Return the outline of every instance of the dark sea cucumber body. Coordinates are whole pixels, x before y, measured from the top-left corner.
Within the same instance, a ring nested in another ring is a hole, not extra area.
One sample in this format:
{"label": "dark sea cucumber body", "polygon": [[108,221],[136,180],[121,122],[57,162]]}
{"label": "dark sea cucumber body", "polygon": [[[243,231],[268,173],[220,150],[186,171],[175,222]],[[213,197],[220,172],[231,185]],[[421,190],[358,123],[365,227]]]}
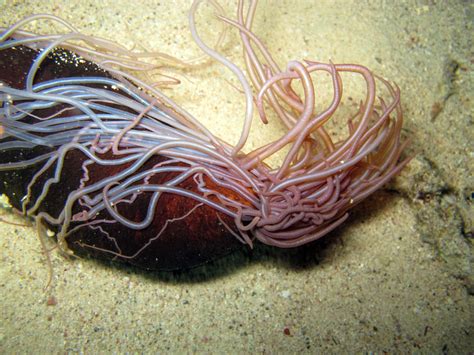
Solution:
{"label": "dark sea cucumber body", "polygon": [[[148,269],[165,270],[185,269],[196,266],[229,253],[242,246],[222,222],[229,226],[234,225],[232,219],[205,205],[197,206],[195,201],[178,195],[164,193],[160,198],[153,221],[150,226],[142,230],[133,230],[117,222],[82,227],[74,229],[78,224],[73,222],[69,228],[72,232],[66,238],[68,248],[77,255],[116,260]],[[53,216],[58,216],[69,194],[79,188],[84,172],[82,166],[87,157],[79,150],[72,150],[66,154],[60,182],[52,185],[40,207],[38,212],[46,212]],[[97,76],[112,78],[110,74],[92,62],[82,59],[78,61],[76,56],[67,50],[57,49],[42,63],[35,78],[35,83],[59,78]],[[35,49],[21,46],[0,51],[0,81],[5,85],[19,89],[24,89],[28,71],[38,53]],[[26,194],[28,184],[42,164],[31,168],[0,171],[0,194],[5,194],[16,209],[21,210],[21,201]],[[143,220],[146,215],[151,194],[139,194],[133,203],[119,205],[118,212],[131,220]],[[55,148],[37,147],[32,149],[14,149],[0,152],[0,164],[34,158]],[[89,179],[86,185],[120,172],[126,165],[107,167],[95,164],[88,165]],[[33,185],[32,202],[38,196],[45,181],[52,176],[54,170],[50,169]],[[160,184],[170,179],[173,173],[156,174],[150,178],[150,184]],[[194,179],[190,177],[177,186],[198,193]],[[156,155],[141,168],[137,173],[164,161],[164,156]],[[114,220],[107,212],[102,211],[95,219]],[[45,117],[56,112],[46,109],[34,114]],[[61,117],[78,114],[73,110],[62,112]],[[77,202],[73,208],[73,213],[81,213],[81,207]],[[102,158],[114,159],[109,151]],[[223,191],[228,197],[233,198],[231,191]],[[52,231],[57,231],[59,226],[48,226]],[[61,107],[53,108],[57,113]],[[212,181],[206,181],[207,185],[212,185]]]}

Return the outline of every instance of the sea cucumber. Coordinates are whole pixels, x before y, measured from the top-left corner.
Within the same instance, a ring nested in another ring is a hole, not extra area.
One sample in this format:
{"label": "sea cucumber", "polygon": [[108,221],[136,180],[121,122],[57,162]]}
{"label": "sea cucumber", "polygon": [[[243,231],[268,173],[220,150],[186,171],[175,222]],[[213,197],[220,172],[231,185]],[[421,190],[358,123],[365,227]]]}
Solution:
{"label": "sea cucumber", "polygon": [[[255,241],[284,248],[301,246],[327,234],[346,220],[350,209],[388,181],[408,163],[409,158],[399,159],[405,146],[400,137],[403,119],[398,88],[361,65],[292,61],[282,70],[251,28],[257,2],[252,2],[244,17],[243,2],[239,2],[236,21],[218,14],[219,18],[239,31],[245,51],[248,79],[241,69],[201,41],[195,26],[194,16],[200,1],[195,1],[190,13],[190,28],[196,42],[209,56],[227,66],[238,78],[243,88],[247,104],[246,116],[239,141],[233,146],[214,136],[197,120],[148,82],[131,73],[137,70],[152,71],[154,67],[143,60],[140,55],[112,42],[83,35],[63,20],[52,16],[34,16],[1,31],[0,50],[0,192],[7,196],[12,206],[27,216],[34,217],[41,236],[47,228],[53,231],[60,250],[68,254],[116,260],[149,269],[170,270],[189,268],[229,253],[244,245],[252,246]],[[341,74],[347,72],[358,75],[366,82],[366,99],[348,120],[348,136],[334,141],[325,127],[340,107],[343,89]],[[249,152],[245,148],[253,119],[254,101],[262,121],[268,122],[267,111],[271,109],[287,128],[287,132],[275,141]],[[331,76],[333,97],[327,108],[316,111],[314,81],[320,73]],[[47,20],[59,22],[69,31],[65,34],[33,34],[21,28],[33,20]],[[265,162],[286,147],[288,152],[279,166],[273,167]],[[376,81],[387,89],[387,98],[376,100]],[[295,89],[295,82],[301,83],[303,93]]]}

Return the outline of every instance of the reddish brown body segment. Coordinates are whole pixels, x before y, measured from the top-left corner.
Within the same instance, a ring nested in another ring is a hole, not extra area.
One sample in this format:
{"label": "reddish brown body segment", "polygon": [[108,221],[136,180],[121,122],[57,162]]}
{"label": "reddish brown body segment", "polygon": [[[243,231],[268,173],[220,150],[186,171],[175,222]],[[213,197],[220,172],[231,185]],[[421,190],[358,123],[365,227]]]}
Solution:
{"label": "reddish brown body segment", "polygon": [[[170,270],[190,268],[224,255],[236,249],[242,245],[230,232],[223,222],[228,226],[233,226],[234,222],[231,218],[205,205],[198,205],[195,200],[172,194],[164,193],[160,198],[151,225],[141,230],[131,229],[118,222],[73,228],[79,224],[72,223],[68,230],[73,230],[66,238],[68,247],[77,255],[87,255],[103,259],[113,259],[149,269]],[[86,158],[82,152],[75,150],[66,153],[60,182],[52,185],[38,212],[45,212],[56,217],[60,212],[70,192],[78,188],[83,174],[82,165]],[[37,52],[24,46],[0,51],[0,81],[12,87],[22,89],[25,84],[25,77]],[[37,74],[35,83],[58,78],[95,76],[110,77],[112,76],[88,60],[78,67],[72,62],[60,60],[56,51],[45,60]],[[12,205],[21,210],[21,200],[26,194],[28,184],[37,170],[41,168],[41,163],[36,167],[10,171],[0,171],[0,192],[8,196]],[[131,203],[121,203],[117,205],[118,213],[133,221],[140,221],[145,218],[152,193],[142,193]],[[0,163],[15,162],[19,156],[30,159],[53,148],[36,148],[11,150],[1,153]],[[121,172],[125,165],[119,165],[108,167],[96,164],[88,165],[90,179],[86,185]],[[40,194],[43,183],[54,174],[52,170],[44,174],[36,183],[32,192],[32,202]],[[154,174],[148,181],[152,184],[158,184],[168,181],[172,173]],[[190,191],[198,192],[195,180],[191,177],[176,186]],[[163,161],[164,157],[157,154],[136,172],[138,173]],[[96,220],[114,220],[107,212],[102,211]],[[76,202],[73,208],[73,213],[81,213],[82,207]],[[221,187],[220,192],[233,199],[231,191],[224,191]],[[64,116],[77,114],[72,110],[60,114]],[[106,159],[113,159],[112,153],[107,153]],[[41,112],[50,115],[55,112]]]}

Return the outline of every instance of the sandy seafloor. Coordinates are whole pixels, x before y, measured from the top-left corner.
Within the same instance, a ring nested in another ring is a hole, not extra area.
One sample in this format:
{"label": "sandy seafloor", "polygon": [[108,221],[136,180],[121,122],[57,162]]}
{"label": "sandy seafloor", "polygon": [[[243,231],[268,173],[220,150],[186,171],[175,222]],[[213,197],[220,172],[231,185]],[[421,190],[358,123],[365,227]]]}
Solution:
{"label": "sandy seafloor", "polygon": [[[308,58],[323,61],[360,63],[400,85],[405,117],[404,135],[413,138],[408,153],[417,155],[396,180],[356,208],[347,223],[322,241],[299,251],[278,251],[261,247],[252,252],[244,252],[186,273],[153,273],[86,260],[67,259],[53,251],[54,280],[51,287],[44,292],[48,271],[34,228],[0,223],[0,353],[95,353],[99,352],[244,353],[336,353],[373,352],[466,353],[474,351],[474,281],[472,273],[473,215],[473,78],[472,25],[474,9],[471,1],[305,1],[261,1],[254,28],[282,66],[287,60]],[[199,53],[186,27],[189,2],[147,1],[86,1],[0,1],[0,25],[6,25],[32,13],[53,13],[68,20],[85,33],[115,40],[128,46],[163,51],[186,59]],[[230,84],[237,82],[225,68],[213,63],[187,73],[180,87],[166,92],[227,141],[236,142],[244,110],[243,97]],[[227,38],[222,52],[241,65],[239,41],[235,32]],[[250,146],[279,132],[280,126],[256,124]],[[220,24],[203,10],[198,17],[199,29],[207,39]],[[5,210],[0,210],[1,218],[19,223],[26,222]],[[224,6],[232,16],[236,6],[230,3]]]}

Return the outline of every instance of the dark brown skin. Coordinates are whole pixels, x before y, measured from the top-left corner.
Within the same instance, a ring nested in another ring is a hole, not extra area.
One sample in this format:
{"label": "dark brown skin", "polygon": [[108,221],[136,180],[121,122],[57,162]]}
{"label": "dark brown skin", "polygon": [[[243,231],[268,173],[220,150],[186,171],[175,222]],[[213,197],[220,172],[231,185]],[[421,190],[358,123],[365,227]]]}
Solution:
{"label": "dark brown skin", "polygon": [[[186,218],[179,219],[195,207],[197,201],[172,194],[163,193],[158,203],[152,224],[143,230],[132,230],[119,223],[101,223],[101,227],[109,236],[100,230],[84,226],[71,233],[66,239],[68,247],[77,255],[116,260],[148,269],[159,270],[174,270],[191,268],[234,251],[243,245],[226,228],[221,221],[233,228],[234,223],[231,218],[205,205],[197,207]],[[39,210],[55,217],[59,214],[70,192],[77,189],[82,175],[82,165],[86,157],[82,152],[76,150],[66,153],[60,183],[52,185]],[[25,77],[37,52],[29,48],[20,46],[15,49],[0,50],[0,81],[12,87],[22,89],[25,85]],[[35,83],[61,77],[112,76],[93,63],[87,61],[79,66],[70,61],[59,60],[58,54],[51,54],[43,63],[36,77]],[[0,171],[0,194],[6,194],[14,208],[21,210],[21,200],[26,194],[27,185],[37,170],[41,168],[40,164],[34,168],[20,169],[13,171]],[[140,221],[145,218],[152,193],[141,193],[132,204],[122,203],[117,205],[118,212],[132,221]],[[0,152],[0,163],[14,162],[19,155],[30,158],[47,152],[52,148],[36,148],[31,150],[19,149],[12,151]],[[88,184],[119,172],[124,169],[125,165],[108,167],[96,164],[88,165],[90,177]],[[52,168],[37,181],[32,192],[32,202],[40,194],[42,185],[53,173]],[[150,180],[150,184],[159,184],[170,179],[172,173],[155,174]],[[197,193],[198,189],[193,179],[189,178],[177,186]],[[142,167],[138,172],[151,167],[166,159],[162,156],[156,155]],[[213,186],[211,181],[205,183],[230,198],[238,198],[234,193],[221,187]],[[103,211],[96,219],[113,219],[107,212]],[[82,212],[82,207],[76,202],[73,208],[73,213]],[[40,116],[52,115],[53,111],[34,112]],[[158,235],[168,221],[176,218],[180,220],[168,223],[162,234]],[[113,159],[112,153],[106,153],[102,158]],[[77,114],[72,111],[66,111],[63,116]],[[68,50],[59,54],[68,56]],[[52,230],[57,230],[57,226],[49,226]],[[73,221],[69,230],[76,226]]]}

